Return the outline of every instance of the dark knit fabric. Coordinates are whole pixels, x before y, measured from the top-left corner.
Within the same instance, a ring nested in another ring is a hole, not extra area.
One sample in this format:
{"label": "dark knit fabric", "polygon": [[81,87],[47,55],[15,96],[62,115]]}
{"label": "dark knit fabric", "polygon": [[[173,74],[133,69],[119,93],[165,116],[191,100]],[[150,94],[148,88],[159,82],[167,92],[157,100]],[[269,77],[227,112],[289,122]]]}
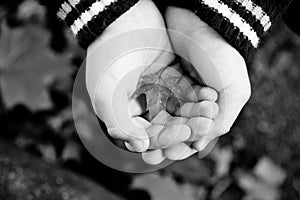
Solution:
{"label": "dark knit fabric", "polygon": [[41,5],[43,5],[49,10],[53,10],[57,11],[61,5],[64,1],[65,0],[37,0],[39,1]]}
{"label": "dark knit fabric", "polygon": [[[108,26],[118,18],[124,13],[126,12],[140,0],[124,0],[110,1],[88,0],[39,0],[41,4],[46,6],[48,10],[49,9],[54,11],[58,13],[58,17],[65,22],[65,24],[71,28],[73,27],[72,32],[75,28],[80,29],[74,33],[77,39],[80,46],[85,49],[98,37],[99,37],[104,30]],[[84,13],[88,14],[92,14],[92,5],[96,2],[105,4],[104,9],[100,11],[97,15],[94,15],[91,19],[86,22],[81,18]],[[58,12],[65,13],[65,17],[62,19]],[[78,27],[78,23],[76,24],[76,20],[85,25]],[[68,12],[64,6],[66,4],[69,10]],[[108,6],[107,2],[111,3]]]}
{"label": "dark knit fabric", "polygon": [[139,1],[137,0],[119,0],[107,7],[104,11],[100,13],[96,16],[84,26],[83,30],[78,33],[77,38],[80,46],[85,49],[105,30],[105,28],[113,22],[132,7],[134,5]]}
{"label": "dark knit fabric", "polygon": [[[245,59],[247,63],[251,62],[253,54],[262,42],[276,21],[287,8],[292,0],[164,0],[164,6],[171,5],[188,9],[192,11],[210,26],[216,30],[226,40],[235,48],[236,48]],[[78,40],[79,45],[83,48],[87,48],[105,29],[109,25],[139,1],[139,0],[53,0],[38,0],[49,9],[57,12],[59,17],[72,29]],[[87,17],[82,15],[90,14],[93,9],[90,8],[97,2],[101,2],[106,7],[96,15],[85,20]]]}
{"label": "dark knit fabric", "polygon": [[[254,46],[249,40],[239,27],[233,24],[230,18],[226,18],[222,15],[220,10],[211,7],[204,3],[204,0],[169,0],[170,5],[188,9],[192,11],[210,26],[216,30],[226,40],[235,48],[236,48],[245,59],[247,63],[251,63],[253,55],[256,50],[262,42],[272,27],[265,31],[261,23],[262,20],[260,20],[256,17],[254,12],[249,11],[242,3],[249,2],[250,0],[218,0],[218,2],[224,4],[230,8],[234,12],[240,16],[243,21],[248,24],[257,35],[259,39],[259,43],[258,46]],[[277,22],[276,21],[286,9],[292,0],[251,0],[253,5],[259,6],[269,18],[272,25]],[[216,0],[211,0],[212,2]]]}
{"label": "dark knit fabric", "polygon": [[300,0],[294,0],[291,4],[288,9],[284,14],[283,17],[287,25],[295,32],[299,35],[300,35],[300,20],[299,22],[300,16],[300,11],[299,13],[300,5]]}

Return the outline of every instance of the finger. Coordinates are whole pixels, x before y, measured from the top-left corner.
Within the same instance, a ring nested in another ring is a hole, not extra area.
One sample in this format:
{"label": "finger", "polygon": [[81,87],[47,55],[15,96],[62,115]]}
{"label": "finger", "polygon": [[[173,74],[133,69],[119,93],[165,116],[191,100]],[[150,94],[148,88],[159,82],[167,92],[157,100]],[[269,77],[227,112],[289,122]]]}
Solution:
{"label": "finger", "polygon": [[194,148],[199,151],[203,151],[209,143],[211,141],[210,139],[206,139],[204,136],[203,138],[199,140],[194,142],[193,145]]}
{"label": "finger", "polygon": [[[204,140],[204,144],[201,148],[200,146],[202,145],[201,142],[202,142],[201,140],[193,143],[194,150],[195,149],[199,151],[198,156],[200,158],[202,158],[209,154],[213,149],[216,144],[218,140],[218,138],[216,138],[212,140]],[[197,144],[198,143],[200,144]]]}
{"label": "finger", "polygon": [[218,97],[218,95],[217,91],[211,88],[207,87],[202,87],[198,85],[194,85],[192,88],[188,88],[186,91],[185,95],[188,100],[193,102],[204,101],[202,100],[212,101],[216,101]]}
{"label": "finger", "polygon": [[132,120],[133,123],[138,126],[145,129],[149,127],[150,125],[151,127],[151,123],[149,122],[145,119],[141,117],[137,116],[138,117],[133,117]]}
{"label": "finger", "polygon": [[[148,121],[141,117],[133,117],[132,120],[134,124],[145,129],[149,127],[150,125],[151,127],[151,123],[148,122]],[[142,145],[137,142],[133,141],[130,142],[132,143],[125,142],[125,145],[127,149],[133,152],[137,151],[135,150],[141,147],[135,145]],[[134,145],[136,146],[133,146]]]}
{"label": "finger", "polygon": [[[161,78],[164,80],[166,80],[172,78],[172,81],[175,81],[176,83],[182,78],[182,74],[181,71],[177,71],[175,68],[171,67],[166,67],[168,68],[165,68],[161,74]],[[178,64],[180,63],[176,64],[176,65],[180,65]]]}
{"label": "finger", "polygon": [[211,119],[206,118],[202,117],[196,117],[188,120],[186,123],[190,128],[191,130],[191,135],[188,141],[196,141],[206,136],[211,134],[215,125],[214,126],[214,121]]}
{"label": "finger", "polygon": [[206,117],[212,119],[216,118],[219,112],[219,108],[218,104],[212,101],[205,101],[207,100],[196,103],[193,103],[189,102],[184,104],[176,111],[176,115],[179,116],[187,118],[200,117]]}
{"label": "finger", "polygon": [[198,95],[197,95],[199,92],[201,88],[201,86],[197,85],[194,86],[189,88],[187,88],[185,95],[188,100],[192,102],[198,102]]}
{"label": "finger", "polygon": [[160,149],[155,149],[157,150],[153,150],[147,151],[142,153],[142,157],[144,161],[148,164],[153,165],[157,165],[164,161],[166,158],[163,154],[162,150]]}
{"label": "finger", "polygon": [[186,76],[182,76],[178,83],[178,84],[182,90],[183,91],[188,90],[186,89],[192,88],[193,82],[190,78]]}
{"label": "finger", "polygon": [[163,150],[163,153],[165,157],[171,160],[181,160],[185,159],[189,157],[198,151],[194,149],[193,149],[186,144],[184,143],[180,143],[174,146]]}
{"label": "finger", "polygon": [[168,121],[167,121],[165,125],[180,124],[184,124],[189,120],[187,118],[179,117],[170,117]]}
{"label": "finger", "polygon": [[188,120],[187,118],[179,117],[174,117],[169,114],[169,113],[164,110],[163,110],[158,114],[151,120],[151,124],[156,125],[165,125],[163,126],[178,124],[183,124],[187,122]]}
{"label": "finger", "polygon": [[195,103],[189,102],[185,103],[175,112],[176,117],[177,116],[183,117],[185,118],[189,118],[193,109],[194,109]]}
{"label": "finger", "polygon": [[183,142],[190,138],[191,132],[189,126],[182,124],[174,124],[165,126],[161,125],[151,125],[150,127],[146,128],[150,138],[150,145],[149,149],[156,149],[167,148],[175,145],[181,142]]}
{"label": "finger", "polygon": [[131,117],[136,116],[138,116],[144,113],[145,111],[145,110],[140,103],[139,104],[138,98],[133,98],[135,99],[130,100],[129,105],[129,109],[128,107],[129,114]]}
{"label": "finger", "polygon": [[198,100],[199,101],[207,100],[210,101],[215,101],[213,102],[217,101],[218,97],[218,95],[217,91],[209,87],[201,87],[201,88],[197,94]]}
{"label": "finger", "polygon": [[127,142],[125,142],[125,146],[129,151],[134,152],[137,150],[135,149],[139,147],[133,146],[134,145],[137,143],[131,143],[131,144]]}
{"label": "finger", "polygon": [[167,121],[171,118],[171,115],[167,112],[164,110],[160,111],[151,121],[151,124],[160,125],[165,125]]}
{"label": "finger", "polygon": [[[150,124],[148,121],[141,117],[133,117],[132,120],[135,125],[144,129],[149,128],[147,127],[151,126],[151,122]],[[133,139],[133,140],[128,139],[129,143],[127,142],[125,142],[125,147],[126,145],[127,149],[134,152],[137,149],[142,148],[136,145],[144,145],[138,141],[140,140],[135,141],[137,140]]]}
{"label": "finger", "polygon": [[194,117],[204,117],[212,119],[215,119],[217,116],[219,112],[219,108],[218,104],[212,101],[206,101],[206,100],[195,104],[191,112],[189,117],[191,118]]}
{"label": "finger", "polygon": [[[116,139],[122,140],[125,141],[125,146],[126,146],[128,150],[135,152],[143,152],[147,150],[147,147],[144,140],[140,139],[136,139],[135,137],[129,136],[127,134],[123,134],[121,130],[114,127],[113,128],[107,129],[110,136]],[[107,122],[106,124],[108,124]]]}

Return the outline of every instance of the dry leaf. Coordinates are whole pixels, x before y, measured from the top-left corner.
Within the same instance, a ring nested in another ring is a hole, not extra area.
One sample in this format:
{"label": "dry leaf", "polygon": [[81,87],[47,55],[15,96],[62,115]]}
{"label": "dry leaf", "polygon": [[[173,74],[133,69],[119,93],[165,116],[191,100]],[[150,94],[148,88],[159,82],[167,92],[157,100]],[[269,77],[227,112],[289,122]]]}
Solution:
{"label": "dry leaf", "polygon": [[155,173],[151,173],[153,174],[144,175],[135,177],[135,178],[131,187],[134,188],[147,190],[150,194],[153,200],[194,200],[194,192],[190,193],[185,192],[188,190],[193,190],[193,188],[187,188],[187,186],[183,187],[179,186],[172,178],[167,176],[163,177]]}
{"label": "dry leaf", "polygon": [[149,116],[147,117],[150,122],[161,110],[167,110],[167,103],[169,98],[178,99],[178,103],[174,101],[171,103],[180,105],[184,102],[184,98],[182,89],[178,83],[182,75],[175,70],[168,67],[166,67],[161,70],[155,73],[142,76],[139,79],[136,91],[133,93],[132,98],[136,98],[143,94],[147,95],[146,96],[147,106],[146,110],[149,111]]}
{"label": "dry leaf", "polygon": [[274,163],[271,159],[267,157],[262,157],[256,165],[254,169],[254,174],[258,177],[262,179],[269,184],[275,186],[280,186],[284,181],[286,177],[287,176],[285,171],[279,166]]}

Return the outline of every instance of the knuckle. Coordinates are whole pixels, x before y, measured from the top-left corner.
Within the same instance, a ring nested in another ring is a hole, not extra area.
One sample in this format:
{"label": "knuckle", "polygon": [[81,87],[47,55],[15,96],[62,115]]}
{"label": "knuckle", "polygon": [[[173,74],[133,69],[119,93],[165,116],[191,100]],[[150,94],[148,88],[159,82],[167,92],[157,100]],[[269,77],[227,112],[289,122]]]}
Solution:
{"label": "knuckle", "polygon": [[251,88],[250,84],[248,84],[244,87],[243,87],[240,93],[240,97],[243,102],[247,102],[250,98],[251,96]]}

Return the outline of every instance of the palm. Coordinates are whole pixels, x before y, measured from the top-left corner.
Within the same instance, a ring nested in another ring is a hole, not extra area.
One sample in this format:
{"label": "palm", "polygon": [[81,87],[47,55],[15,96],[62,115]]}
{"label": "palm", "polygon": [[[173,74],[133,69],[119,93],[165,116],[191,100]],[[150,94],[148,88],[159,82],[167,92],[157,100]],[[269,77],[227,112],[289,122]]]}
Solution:
{"label": "palm", "polygon": [[197,71],[205,85],[209,86],[219,92],[218,104],[220,108],[220,112],[218,116],[215,120],[215,130],[206,139],[211,140],[218,136],[227,133],[244,105],[250,96],[250,85],[246,67],[244,60],[238,52],[231,46],[215,31],[202,21],[193,13],[187,10],[173,7],[167,8],[166,17],[166,22],[169,29],[183,33],[187,37],[183,38],[171,31],[169,31],[170,39],[172,43],[174,50],[187,59],[188,63],[184,62],[183,67],[187,67],[190,69],[191,65]]}
{"label": "palm", "polygon": [[88,48],[87,63],[87,87],[95,110],[100,119],[105,122],[109,133],[112,137],[124,140],[132,143],[137,140],[142,140],[146,145],[138,150],[143,151],[149,147],[149,138],[144,128],[135,123],[141,111],[138,105],[134,102],[130,101],[130,97],[135,90],[140,76],[146,73],[151,74],[160,69],[168,65],[175,57],[167,51],[171,51],[171,46],[162,16],[154,4],[149,0],[141,0],[138,4],[108,27],[102,35]]}

